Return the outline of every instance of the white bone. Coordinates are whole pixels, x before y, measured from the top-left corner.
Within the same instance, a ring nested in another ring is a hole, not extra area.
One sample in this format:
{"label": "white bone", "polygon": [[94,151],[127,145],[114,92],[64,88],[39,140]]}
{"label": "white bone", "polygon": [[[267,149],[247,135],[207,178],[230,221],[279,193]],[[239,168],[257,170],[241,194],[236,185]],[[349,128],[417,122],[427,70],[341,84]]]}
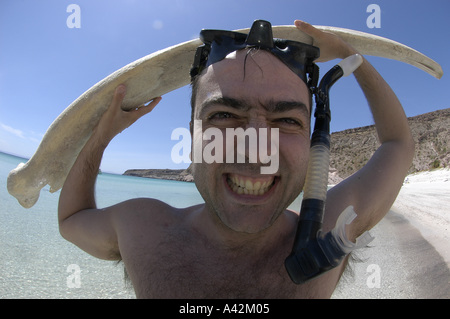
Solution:
{"label": "white bone", "polygon": [[[50,191],[54,192],[62,188],[64,182],[76,158],[90,136],[93,129],[111,102],[114,90],[120,84],[124,83],[127,87],[127,94],[122,107],[126,110],[138,107],[154,98],[165,94],[188,84],[190,80],[189,73],[195,51],[201,43],[198,39],[173,46],[146,56],[127,65],[113,73],[90,88],[62,112],[49,127],[36,152],[26,164],[22,164],[10,172],[7,182],[8,192],[15,197],[24,208],[32,207],[38,199],[40,191],[46,184],[50,185]],[[414,65],[440,79],[443,73],[439,64],[415,50],[394,41],[365,33],[341,28],[318,26],[318,29],[334,33],[338,35],[364,55],[373,55],[402,61]],[[292,26],[273,26],[274,37],[293,40],[311,44],[312,38]]]}

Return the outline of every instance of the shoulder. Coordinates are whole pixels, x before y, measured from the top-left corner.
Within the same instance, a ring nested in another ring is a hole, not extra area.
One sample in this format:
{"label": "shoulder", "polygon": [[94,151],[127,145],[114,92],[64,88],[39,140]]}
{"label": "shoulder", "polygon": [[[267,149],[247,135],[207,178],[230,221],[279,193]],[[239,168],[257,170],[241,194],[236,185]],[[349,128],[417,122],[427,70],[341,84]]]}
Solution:
{"label": "shoulder", "polygon": [[144,198],[139,198],[123,202],[116,205],[114,212],[113,222],[116,235],[119,254],[123,260],[134,260],[144,251],[152,255],[158,251],[161,244],[180,233],[180,230],[192,212],[192,208],[177,208],[156,199]]}
{"label": "shoulder", "polygon": [[118,234],[125,232],[132,232],[136,234],[151,231],[158,233],[158,229],[160,229],[172,225],[178,225],[183,223],[193,210],[193,207],[181,208],[177,208],[157,199],[147,198],[137,198],[120,203],[112,207],[113,217],[116,230]]}
{"label": "shoulder", "polygon": [[183,210],[174,207],[160,200],[149,198],[136,198],[119,203],[111,207],[110,208],[113,214],[115,221],[121,222],[152,220],[154,224],[159,220],[165,220],[176,219],[177,217],[182,218]]}

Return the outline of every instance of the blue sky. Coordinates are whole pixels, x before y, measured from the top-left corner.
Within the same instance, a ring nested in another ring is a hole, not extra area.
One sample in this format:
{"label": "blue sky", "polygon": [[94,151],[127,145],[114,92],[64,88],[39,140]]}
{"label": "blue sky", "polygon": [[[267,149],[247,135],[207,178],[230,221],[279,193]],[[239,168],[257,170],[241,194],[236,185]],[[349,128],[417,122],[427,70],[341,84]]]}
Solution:
{"label": "blue sky", "polygon": [[[57,116],[80,95],[109,74],[133,61],[156,51],[195,38],[202,28],[235,29],[250,27],[254,19],[265,19],[276,25],[291,25],[295,19],[302,19],[313,24],[343,27],[383,36],[405,44],[431,57],[443,66],[444,76],[440,81],[420,70],[406,64],[381,58],[369,57],[370,61],[393,88],[403,105],[408,117],[449,107],[448,101],[450,82],[448,75],[450,50],[448,13],[450,9],[450,2],[446,0],[417,1],[413,0],[344,0],[338,1],[326,0],[233,0],[223,1],[201,0],[39,0],[0,0],[0,151],[28,157],[34,153],[46,130]],[[174,164],[170,156],[172,147],[178,142],[169,138],[175,128],[188,126],[190,115],[189,88],[185,87],[165,95],[156,109],[114,139],[105,153],[101,168],[106,172],[121,173],[130,168],[185,168],[188,164]],[[333,88],[331,98],[332,117],[331,130],[336,131],[373,124],[367,104],[353,77],[340,80]],[[370,14],[366,10],[369,4],[378,4],[381,9],[381,28],[369,28],[365,21]],[[80,5],[81,28],[68,28],[66,22],[71,13],[66,11],[70,4]],[[335,63],[321,64],[322,75]]]}

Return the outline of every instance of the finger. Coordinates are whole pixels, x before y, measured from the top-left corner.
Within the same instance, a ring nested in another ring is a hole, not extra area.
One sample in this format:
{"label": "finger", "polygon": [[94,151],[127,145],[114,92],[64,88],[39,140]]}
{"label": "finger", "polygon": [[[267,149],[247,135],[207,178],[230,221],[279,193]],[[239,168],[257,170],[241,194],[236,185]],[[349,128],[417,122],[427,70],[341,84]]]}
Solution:
{"label": "finger", "polygon": [[114,92],[113,99],[111,105],[111,109],[116,109],[120,107],[122,107],[121,106],[126,94],[126,87],[124,84],[120,84],[122,85],[117,86]]}
{"label": "finger", "polygon": [[131,110],[129,111],[138,111],[149,112],[160,102],[162,98],[160,97],[158,97],[154,99]]}
{"label": "finger", "polygon": [[152,110],[162,99],[162,97],[158,97],[154,99],[146,106]]}
{"label": "finger", "polygon": [[315,28],[310,24],[304,21],[300,20],[295,20],[294,23],[295,26],[301,31],[305,33],[314,38],[315,37],[320,34],[320,30],[319,30]]}
{"label": "finger", "polygon": [[151,102],[146,105],[142,105],[138,107],[137,108],[127,112],[125,113],[128,113],[132,122],[136,121],[136,120],[145,115],[151,112],[161,100],[163,98],[159,97],[153,99]]}

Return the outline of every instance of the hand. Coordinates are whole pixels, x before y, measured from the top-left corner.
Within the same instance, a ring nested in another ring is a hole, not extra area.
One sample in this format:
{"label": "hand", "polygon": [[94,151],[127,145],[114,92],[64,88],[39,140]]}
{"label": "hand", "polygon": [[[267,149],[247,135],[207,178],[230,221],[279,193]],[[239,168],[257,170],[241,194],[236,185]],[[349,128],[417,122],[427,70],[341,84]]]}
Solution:
{"label": "hand", "polygon": [[314,62],[324,62],[339,58],[343,59],[358,52],[352,47],[339,37],[332,33],[319,30],[310,24],[300,20],[295,20],[294,25],[301,31],[305,33],[313,38],[313,46],[319,47],[320,51],[320,57]]}
{"label": "hand", "polygon": [[112,102],[107,110],[103,115],[95,129],[95,133],[100,134],[100,138],[105,142],[108,143],[117,135],[137,121],[139,118],[152,111],[155,106],[161,101],[161,96],[154,99],[147,105],[142,105],[129,111],[122,110],[121,106],[126,93],[126,86],[121,83],[115,90]]}

